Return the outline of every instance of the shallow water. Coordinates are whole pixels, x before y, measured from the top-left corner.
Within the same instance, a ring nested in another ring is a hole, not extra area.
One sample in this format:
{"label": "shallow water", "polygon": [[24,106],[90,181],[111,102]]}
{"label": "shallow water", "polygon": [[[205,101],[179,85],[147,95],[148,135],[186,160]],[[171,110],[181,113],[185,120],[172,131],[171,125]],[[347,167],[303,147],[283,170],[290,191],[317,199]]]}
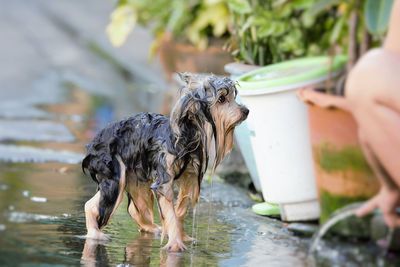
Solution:
{"label": "shallow water", "polygon": [[[249,204],[236,199],[232,201],[217,199],[209,204],[208,199],[209,185],[203,187],[205,197],[201,198],[193,225],[191,212],[184,223],[188,233],[197,238],[197,242],[188,245],[188,251],[181,253],[170,253],[160,250],[160,236],[141,232],[126,211],[127,200],[122,203],[105,231],[113,240],[104,244],[82,238],[85,233],[85,226],[83,208],[84,202],[94,194],[95,188],[89,177],[83,176],[79,166],[72,166],[65,172],[58,171],[65,165],[58,163],[24,164],[4,163],[0,165],[0,185],[8,185],[0,193],[0,208],[2,212],[0,223],[5,229],[1,230],[0,249],[0,263],[8,265],[50,264],[65,265],[100,263],[106,265],[130,264],[136,266],[150,266],[154,265],[183,266],[220,265],[224,266],[261,264],[265,259],[278,263],[285,257],[287,261],[302,265],[306,255],[295,247],[296,239],[286,238],[275,226],[267,227],[254,224],[254,217],[248,221],[246,216],[251,216],[251,212],[243,208]],[[218,184],[213,186],[217,194],[232,188],[228,185]],[[45,202],[31,201],[33,196],[47,199]],[[163,246],[168,241],[166,237]],[[157,215],[156,222],[160,223]]]}
{"label": "shallow water", "polygon": [[[306,246],[302,239],[287,234],[279,221],[257,216],[251,213],[250,209],[252,202],[244,191],[232,185],[214,182],[212,188],[210,184],[203,183],[201,198],[196,211],[195,220],[191,210],[184,223],[188,233],[198,241],[188,245],[188,251],[181,253],[168,253],[159,249],[167,242],[167,237],[160,245],[160,236],[139,232],[137,227],[126,211],[127,200],[122,203],[108,226],[103,230],[113,239],[109,242],[103,243],[82,238],[86,231],[83,207],[85,202],[93,196],[96,190],[96,186],[90,177],[83,175],[79,162],[84,152],[84,146],[96,131],[112,120],[122,117],[126,112],[127,106],[123,112],[112,98],[90,93],[69,82],[68,85],[46,88],[53,97],[39,104],[33,103],[31,107],[40,111],[47,116],[31,117],[31,112],[14,114],[11,109],[6,119],[0,122],[0,128],[5,129],[0,137],[0,265],[24,265],[32,266],[48,264],[61,265],[108,265],[129,264],[135,266],[201,266],[206,265],[213,266],[262,265],[267,261],[273,265],[285,261],[300,266],[305,264],[306,256]],[[140,91],[136,96],[144,101],[148,98],[150,93]],[[158,212],[155,206],[156,223],[160,224]],[[132,114],[139,111],[134,107],[128,108]],[[149,104],[148,108],[154,110],[154,106]]]}

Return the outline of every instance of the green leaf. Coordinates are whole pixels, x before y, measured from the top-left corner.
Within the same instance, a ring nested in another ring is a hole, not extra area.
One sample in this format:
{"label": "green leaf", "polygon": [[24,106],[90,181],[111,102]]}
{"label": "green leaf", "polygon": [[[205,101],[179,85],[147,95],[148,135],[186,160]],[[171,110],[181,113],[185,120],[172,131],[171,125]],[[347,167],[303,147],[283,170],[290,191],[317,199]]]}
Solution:
{"label": "green leaf", "polygon": [[335,44],[338,39],[342,30],[345,20],[345,16],[341,16],[336,22],[332,31],[330,38],[330,44]]}
{"label": "green leaf", "polygon": [[292,3],[295,8],[301,9],[310,8],[313,4],[314,0],[294,0]]}
{"label": "green leaf", "polygon": [[277,36],[281,35],[285,32],[286,28],[286,24],[284,22],[276,21],[272,21],[268,23],[266,23],[264,24],[259,27],[257,31],[257,36],[261,38],[262,38],[270,36]]}
{"label": "green leaf", "polygon": [[303,22],[304,27],[308,28],[312,27],[315,21],[315,16],[311,15],[310,11],[307,10],[307,11],[302,14],[301,18],[302,24]]}
{"label": "green leaf", "polygon": [[367,28],[371,34],[379,35],[383,35],[386,31],[388,26],[391,11],[394,0],[367,0],[366,3],[364,12],[366,23]]}
{"label": "green leaf", "polygon": [[252,12],[252,9],[248,1],[246,0],[228,0],[228,7],[233,11],[240,14],[246,14]]}
{"label": "green leaf", "polygon": [[275,11],[275,12],[279,17],[284,18],[291,16],[293,8],[293,6],[291,5],[285,4],[287,5],[285,5],[278,10]]}
{"label": "green leaf", "polygon": [[128,36],[132,31],[136,24],[138,16],[136,11],[132,5],[125,4],[121,4],[114,9],[110,16],[110,22],[106,28],[106,32],[112,45],[116,47],[123,45],[126,40]]}
{"label": "green leaf", "polygon": [[271,35],[274,29],[268,25],[265,25],[261,26],[257,32],[258,37],[263,38]]}
{"label": "green leaf", "polygon": [[177,26],[183,18],[185,15],[185,6],[183,2],[176,2],[176,1],[172,3],[174,6],[171,13],[167,23],[167,29],[172,31],[177,28]]}
{"label": "green leaf", "polygon": [[[341,0],[319,0],[313,7],[310,12],[311,15],[314,16],[318,15],[320,12],[325,10],[336,4],[342,3],[341,2]],[[378,1],[380,0],[375,0]]]}

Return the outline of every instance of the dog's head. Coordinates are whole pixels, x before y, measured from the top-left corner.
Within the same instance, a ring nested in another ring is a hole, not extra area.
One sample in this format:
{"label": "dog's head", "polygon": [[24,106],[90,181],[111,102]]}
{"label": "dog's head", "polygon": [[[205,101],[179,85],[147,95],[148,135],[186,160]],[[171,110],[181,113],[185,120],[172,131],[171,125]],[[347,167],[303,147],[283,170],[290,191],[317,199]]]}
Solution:
{"label": "dog's head", "polygon": [[214,139],[215,143],[215,158],[213,171],[221,161],[224,156],[232,149],[234,128],[248,117],[249,111],[245,106],[239,104],[235,101],[237,93],[234,81],[226,77],[219,77],[212,75],[205,76],[186,73],[179,73],[180,76],[185,85],[181,90],[179,99],[171,113],[171,126],[173,131],[177,134],[178,138],[186,134],[194,135],[182,127],[185,123],[195,129],[200,138],[204,137],[202,142],[209,140]]}

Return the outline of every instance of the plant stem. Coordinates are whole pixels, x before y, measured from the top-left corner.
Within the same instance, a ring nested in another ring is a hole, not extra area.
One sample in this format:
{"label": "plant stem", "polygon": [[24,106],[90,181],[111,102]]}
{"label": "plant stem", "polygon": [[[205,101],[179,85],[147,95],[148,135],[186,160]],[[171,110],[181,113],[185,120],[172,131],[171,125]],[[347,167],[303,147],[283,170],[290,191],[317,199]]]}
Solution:
{"label": "plant stem", "polygon": [[360,47],[360,56],[364,55],[369,49],[371,45],[371,36],[367,29],[365,25],[364,26],[363,30],[362,41]]}
{"label": "plant stem", "polygon": [[328,78],[325,84],[326,88],[326,92],[327,94],[331,94],[333,93],[332,90],[332,73],[333,63],[335,55],[335,50],[334,46],[331,46],[329,53],[330,54],[329,65],[329,69]]}
{"label": "plant stem", "polygon": [[357,12],[360,7],[360,0],[355,0],[354,6],[350,16],[349,35],[348,57],[348,67],[347,71],[350,71],[351,69],[354,65],[358,57],[357,50],[357,34],[358,24],[359,20]]}

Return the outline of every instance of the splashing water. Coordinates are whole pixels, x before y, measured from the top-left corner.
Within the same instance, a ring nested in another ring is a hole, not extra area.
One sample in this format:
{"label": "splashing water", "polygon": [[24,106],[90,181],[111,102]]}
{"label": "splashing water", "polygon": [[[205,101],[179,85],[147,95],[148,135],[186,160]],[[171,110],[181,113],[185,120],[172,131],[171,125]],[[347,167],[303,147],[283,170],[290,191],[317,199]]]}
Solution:
{"label": "splashing water", "polygon": [[207,235],[206,248],[208,248],[209,240],[210,226],[211,212],[212,208],[213,194],[213,182],[214,174],[211,175],[210,184],[210,196],[209,205],[208,218],[208,222]]}
{"label": "splashing water", "polygon": [[[192,228],[192,238],[196,239],[192,242],[191,243],[191,248],[192,252],[190,258],[191,256],[191,262],[190,266],[192,267],[193,265],[193,258],[194,254],[193,251],[194,243],[197,242],[197,238],[198,238],[197,234],[197,230],[195,234],[195,229],[196,217],[197,205],[194,207],[193,208]],[[200,197],[199,200],[200,202]],[[198,204],[200,203],[196,203]]]}
{"label": "splashing water", "polygon": [[[197,204],[196,207],[193,208],[193,212],[192,225],[192,237],[195,238],[196,241],[198,237],[197,236],[197,232],[195,233],[196,216],[197,206]],[[193,244],[194,242],[191,243],[191,247],[193,250]]]}

